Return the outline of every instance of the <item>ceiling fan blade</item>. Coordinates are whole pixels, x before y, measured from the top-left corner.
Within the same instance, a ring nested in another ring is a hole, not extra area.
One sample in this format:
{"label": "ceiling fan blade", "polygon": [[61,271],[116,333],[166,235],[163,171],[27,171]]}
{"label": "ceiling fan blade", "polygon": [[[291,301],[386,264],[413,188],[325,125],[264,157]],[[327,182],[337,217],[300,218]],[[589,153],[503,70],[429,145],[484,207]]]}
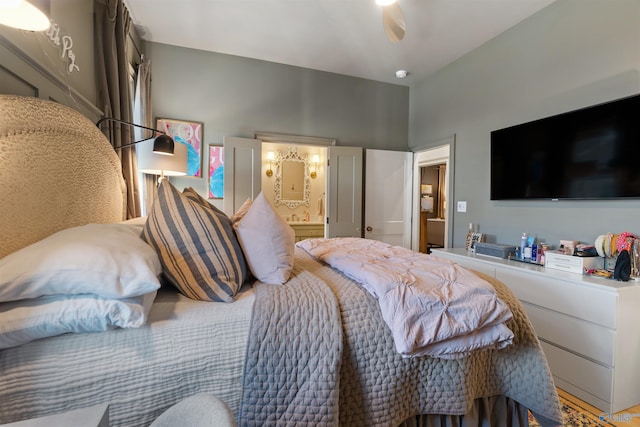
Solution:
{"label": "ceiling fan blade", "polygon": [[393,3],[393,4],[383,7],[383,26],[388,38],[393,42],[401,41],[404,37],[405,33],[405,20],[403,12],[397,2]]}

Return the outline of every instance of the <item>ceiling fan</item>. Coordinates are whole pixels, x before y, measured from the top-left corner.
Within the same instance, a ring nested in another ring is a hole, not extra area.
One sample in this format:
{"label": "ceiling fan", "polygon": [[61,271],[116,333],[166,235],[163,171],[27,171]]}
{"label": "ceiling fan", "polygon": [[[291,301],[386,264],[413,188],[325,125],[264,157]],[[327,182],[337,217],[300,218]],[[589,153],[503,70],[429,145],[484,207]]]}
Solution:
{"label": "ceiling fan", "polygon": [[375,0],[378,5],[382,6],[383,16],[383,27],[386,34],[390,41],[394,43],[403,40],[405,33],[405,20],[404,15],[396,0]]}

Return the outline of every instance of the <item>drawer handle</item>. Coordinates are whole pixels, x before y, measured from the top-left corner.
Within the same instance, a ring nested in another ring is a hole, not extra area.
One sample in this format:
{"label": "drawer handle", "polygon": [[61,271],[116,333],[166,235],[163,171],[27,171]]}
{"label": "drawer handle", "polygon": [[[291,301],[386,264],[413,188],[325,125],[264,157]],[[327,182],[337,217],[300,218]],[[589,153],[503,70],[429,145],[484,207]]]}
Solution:
{"label": "drawer handle", "polygon": [[370,232],[374,229],[370,226],[367,226],[366,229],[366,231]]}

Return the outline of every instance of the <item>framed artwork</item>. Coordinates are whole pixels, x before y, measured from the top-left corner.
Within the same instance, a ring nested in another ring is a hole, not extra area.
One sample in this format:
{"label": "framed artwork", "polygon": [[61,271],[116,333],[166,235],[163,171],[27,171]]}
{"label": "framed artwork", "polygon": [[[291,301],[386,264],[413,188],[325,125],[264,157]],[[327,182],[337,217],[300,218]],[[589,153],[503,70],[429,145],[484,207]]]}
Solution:
{"label": "framed artwork", "polygon": [[223,146],[217,145],[209,145],[209,197],[214,199],[223,198],[224,192],[224,150]]}
{"label": "framed artwork", "polygon": [[188,149],[188,153],[187,176],[198,177],[202,177],[202,151],[203,123],[197,122],[179,120],[164,118],[157,118],[156,123],[156,129],[160,130],[166,133],[174,139],[175,143],[182,143],[187,145]]}

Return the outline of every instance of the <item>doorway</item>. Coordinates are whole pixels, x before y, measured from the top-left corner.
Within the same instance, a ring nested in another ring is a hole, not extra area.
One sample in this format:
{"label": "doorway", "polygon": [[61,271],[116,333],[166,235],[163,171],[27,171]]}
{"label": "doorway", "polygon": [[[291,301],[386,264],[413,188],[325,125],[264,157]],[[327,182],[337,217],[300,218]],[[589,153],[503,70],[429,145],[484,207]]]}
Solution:
{"label": "doorway", "polygon": [[414,206],[413,217],[417,219],[412,223],[412,250],[428,253],[430,247],[451,247],[453,240],[453,228],[451,222],[452,204],[454,199],[453,190],[455,139],[455,135],[429,144],[432,148],[427,148],[414,152],[414,167],[413,194]]}
{"label": "doorway", "polygon": [[419,167],[420,179],[420,194],[419,251],[423,253],[430,253],[432,248],[441,248],[445,247],[445,231],[446,193],[445,189],[446,163],[439,163]]}

